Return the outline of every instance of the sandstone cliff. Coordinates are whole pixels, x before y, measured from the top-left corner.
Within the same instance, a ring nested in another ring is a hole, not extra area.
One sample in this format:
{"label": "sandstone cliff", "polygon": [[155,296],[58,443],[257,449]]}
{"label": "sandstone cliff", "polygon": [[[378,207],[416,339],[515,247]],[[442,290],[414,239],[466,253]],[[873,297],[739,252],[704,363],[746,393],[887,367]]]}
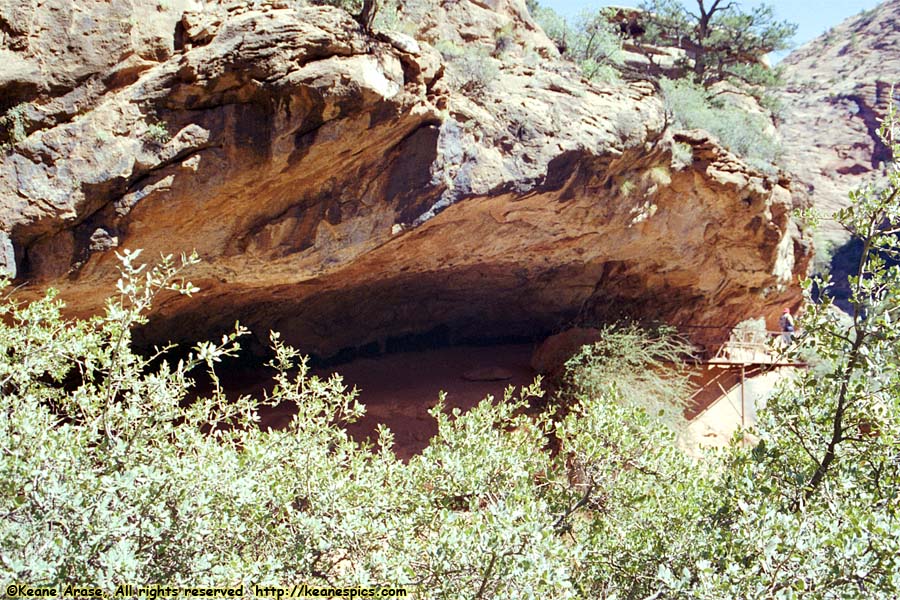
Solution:
{"label": "sandstone cliff", "polygon": [[[815,205],[829,215],[849,202],[848,191],[883,176],[883,163],[891,158],[890,151],[876,134],[890,99],[891,86],[900,79],[900,2],[890,1],[856,15],[789,55],[783,62],[786,80],[783,123],[779,127],[783,136],[787,166],[809,193]],[[839,245],[849,237],[835,221],[826,218],[821,227],[821,243]]]}
{"label": "sandstone cliff", "polygon": [[[321,354],[432,332],[456,340],[547,333],[580,316],[592,320],[632,315],[680,324],[733,325],[749,316],[774,315],[778,305],[797,300],[796,276],[807,268],[808,247],[791,219],[792,200],[787,179],[755,172],[700,132],[669,132],[660,102],[649,83],[592,85],[555,63],[555,49],[531,23],[521,1],[432,3],[421,9],[415,33],[422,43],[392,32],[369,38],[343,11],[277,1],[227,4],[35,1],[0,7],[4,69],[0,79],[8,145],[0,170],[0,258],[22,284],[25,298],[53,284],[76,314],[96,311],[116,279],[115,250],[143,248],[146,255],[197,250],[204,261],[189,277],[204,290],[192,299],[172,298],[158,307],[145,334],[150,339],[192,339],[228,328],[238,318],[264,340],[271,328],[305,351]],[[453,67],[432,48],[454,32],[469,62]],[[672,164],[673,139],[692,147],[691,165]]]}

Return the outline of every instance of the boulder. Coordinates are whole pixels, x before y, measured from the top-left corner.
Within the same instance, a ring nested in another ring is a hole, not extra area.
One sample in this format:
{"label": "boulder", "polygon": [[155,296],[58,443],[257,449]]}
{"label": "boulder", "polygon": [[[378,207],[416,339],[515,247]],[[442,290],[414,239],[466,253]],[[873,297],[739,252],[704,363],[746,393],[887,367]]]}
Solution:
{"label": "boulder", "polygon": [[565,363],[580,351],[583,346],[593,344],[601,339],[601,330],[594,328],[574,327],[548,337],[535,349],[531,359],[531,367],[540,374],[549,375],[561,374]]}

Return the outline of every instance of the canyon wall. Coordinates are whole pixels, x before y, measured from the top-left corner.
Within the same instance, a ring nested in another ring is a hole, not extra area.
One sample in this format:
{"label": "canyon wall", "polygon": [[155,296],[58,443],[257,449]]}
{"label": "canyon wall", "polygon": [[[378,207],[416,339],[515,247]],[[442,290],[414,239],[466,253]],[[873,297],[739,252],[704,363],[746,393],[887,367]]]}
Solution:
{"label": "canyon wall", "polygon": [[826,216],[819,233],[822,245],[840,245],[850,237],[830,215],[850,203],[848,193],[855,188],[883,179],[885,163],[891,160],[891,152],[879,137],[877,132],[891,98],[891,88],[900,78],[900,2],[890,1],[850,18],[792,53],[782,62],[786,83],[782,96],[784,105],[779,126],[783,139],[786,166],[795,175],[797,182]]}
{"label": "canyon wall", "polygon": [[[733,325],[750,316],[776,317],[781,305],[798,301],[797,277],[806,271],[810,246],[791,218],[794,199],[788,177],[756,172],[700,131],[673,132],[651,83],[590,83],[559,61],[554,47],[530,21],[522,1],[421,3],[413,37],[387,30],[369,36],[345,11],[275,1],[248,3],[34,1],[0,6],[4,69],[1,80],[6,146],[0,165],[0,261],[27,299],[55,286],[74,315],[99,311],[117,279],[116,250],[142,248],[148,261],[159,254],[197,251],[204,260],[187,275],[203,290],[192,298],[170,297],[158,304],[141,338],[152,342],[195,339],[227,330],[237,319],[252,328],[260,348],[273,328],[302,350],[326,357],[348,348],[389,347],[392,340],[433,333],[453,341],[547,334],[570,324],[628,317],[662,320],[677,325]],[[455,67],[433,48],[449,42],[464,50]],[[690,165],[672,159],[675,142],[690,147]]]}

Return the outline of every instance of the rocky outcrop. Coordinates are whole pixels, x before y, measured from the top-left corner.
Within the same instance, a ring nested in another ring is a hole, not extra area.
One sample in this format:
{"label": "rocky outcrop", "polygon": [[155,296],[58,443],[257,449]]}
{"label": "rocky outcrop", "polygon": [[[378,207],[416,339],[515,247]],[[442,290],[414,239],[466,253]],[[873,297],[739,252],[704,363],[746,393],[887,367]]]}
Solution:
{"label": "rocky outcrop", "polygon": [[[398,33],[367,37],[344,11],[277,2],[215,6],[171,18],[172,46],[140,60],[150,62],[113,86],[102,74],[140,54],[134,46],[124,49],[113,66],[94,62],[94,74],[73,78],[95,89],[69,118],[33,120],[0,163],[0,253],[28,286],[18,293],[33,296],[48,284],[59,288],[73,313],[98,311],[117,277],[115,250],[143,248],[145,255],[197,250],[204,261],[189,276],[204,291],[192,298],[170,298],[158,306],[144,334],[146,340],[193,339],[229,328],[237,318],[264,340],[274,328],[302,350],[325,356],[356,346],[389,348],[399,340],[426,334],[454,340],[543,334],[575,319],[654,318],[677,324],[733,325],[747,317],[775,313],[775,307],[797,298],[796,275],[804,271],[809,252],[790,216],[792,201],[787,180],[755,172],[700,132],[669,132],[660,102],[649,83],[594,85],[532,57],[554,51],[524,20],[522,2],[495,3],[504,33],[522,30],[537,40],[499,59],[479,53],[488,77],[463,95],[451,87],[439,53]],[[5,83],[35,115],[81,89],[78,83],[68,92],[36,74],[33,88],[11,75]],[[673,142],[689,145],[694,159],[689,166],[675,166],[670,155]],[[470,16],[492,7],[487,2],[446,3]],[[93,19],[105,18],[106,3],[77,3]]]}
{"label": "rocky outcrop", "polygon": [[[784,142],[784,153],[789,169],[810,195],[815,205],[829,215],[849,203],[848,192],[883,176],[883,163],[891,158],[889,150],[876,133],[890,101],[890,90],[900,74],[900,2],[887,2],[875,8],[856,15],[789,55],[784,61],[786,85],[783,95],[783,121],[779,126]],[[822,242],[826,244],[842,244],[848,236],[835,221],[826,218],[821,225]]]}
{"label": "rocky outcrop", "polygon": [[130,0],[112,0],[105,2],[82,2],[71,0],[1,0],[0,8],[0,113],[21,104],[17,117],[26,133],[70,121],[92,108],[106,92],[134,83],[139,75],[155,64],[171,58],[176,49],[175,29],[182,14],[188,8],[201,5],[197,0],[169,0],[157,2],[134,2]]}
{"label": "rocky outcrop", "polygon": [[533,54],[545,59],[559,58],[559,52],[528,13],[524,0],[469,0],[445,2],[426,0],[398,3],[398,19],[405,23],[404,27],[418,39],[423,40],[434,46],[448,46],[469,51],[478,51],[521,58]]}

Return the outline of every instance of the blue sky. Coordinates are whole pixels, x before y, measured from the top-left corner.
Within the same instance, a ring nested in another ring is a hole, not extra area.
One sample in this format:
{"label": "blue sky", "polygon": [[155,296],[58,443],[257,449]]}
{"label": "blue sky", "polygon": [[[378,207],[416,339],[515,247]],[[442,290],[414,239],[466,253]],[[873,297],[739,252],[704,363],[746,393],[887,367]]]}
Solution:
{"label": "blue sky", "polygon": [[[862,11],[877,6],[880,2],[876,0],[783,0],[767,3],[774,7],[777,17],[781,20],[786,20],[798,24],[798,29],[794,39],[795,45],[798,46],[818,36],[845,19]],[[595,0],[541,0],[542,5],[549,6],[565,16],[575,16],[583,9],[596,9],[606,5],[629,6],[638,6],[640,0],[613,0],[608,2]],[[758,2],[746,1],[740,4],[751,7]],[[691,4],[696,5],[694,0],[686,0]]]}

